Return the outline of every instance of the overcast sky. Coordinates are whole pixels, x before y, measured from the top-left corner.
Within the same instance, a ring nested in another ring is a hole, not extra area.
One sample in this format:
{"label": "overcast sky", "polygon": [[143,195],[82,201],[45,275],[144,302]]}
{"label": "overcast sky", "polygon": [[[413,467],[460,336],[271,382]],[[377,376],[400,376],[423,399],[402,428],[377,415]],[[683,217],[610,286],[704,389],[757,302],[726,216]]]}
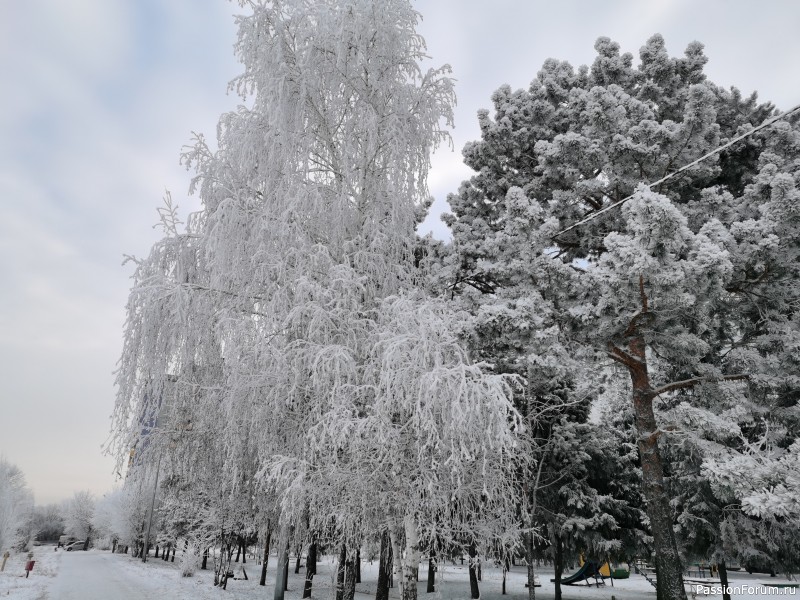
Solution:
{"label": "overcast sky", "polygon": [[[113,371],[119,355],[131,266],[121,266],[123,254],[145,255],[155,239],[156,206],[168,188],[185,214],[199,205],[187,195],[189,175],[178,163],[179,152],[194,130],[213,136],[218,115],[235,107],[238,98],[226,95],[226,83],[239,72],[231,50],[236,34],[232,16],[239,5],[222,0],[29,0],[0,3],[0,372],[0,455],[22,468],[39,504],[59,501],[84,488],[100,495],[114,486],[113,461],[101,454],[114,399]],[[712,81],[758,94],[784,110],[800,102],[796,60],[800,55],[800,3],[793,0],[614,1],[540,0],[416,0],[433,65],[451,64],[458,97],[453,152],[445,148],[435,155],[430,185],[437,202],[425,228],[446,236],[437,216],[446,209],[444,200],[470,172],[461,164],[460,147],[479,136],[475,116],[501,84],[525,88],[548,56],[576,64],[591,63],[595,38],[608,35],[638,59],[638,50],[653,33],[662,32],[671,55],[680,55],[691,40],[704,42],[709,60],[706,71]]]}

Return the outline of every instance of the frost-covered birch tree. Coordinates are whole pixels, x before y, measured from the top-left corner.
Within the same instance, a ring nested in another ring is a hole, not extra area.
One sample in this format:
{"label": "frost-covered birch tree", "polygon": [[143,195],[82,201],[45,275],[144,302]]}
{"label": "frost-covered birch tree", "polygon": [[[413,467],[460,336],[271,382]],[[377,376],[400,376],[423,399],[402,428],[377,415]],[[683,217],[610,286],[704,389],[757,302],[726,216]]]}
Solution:
{"label": "frost-covered birch tree", "polygon": [[26,484],[24,475],[20,469],[0,456],[0,551],[4,552],[11,549],[22,548],[31,540],[25,539],[23,534],[25,525],[33,509],[33,496]]}
{"label": "frost-covered birch tree", "polygon": [[[185,163],[197,173],[192,186],[204,205],[182,230],[169,203],[162,214],[166,235],[137,266],[130,298],[115,417],[119,451],[148,438],[151,458],[159,451],[178,455],[180,446],[213,430],[215,460],[196,452],[219,478],[217,489],[249,498],[261,494],[278,501],[281,511],[280,556],[284,557],[291,529],[304,528],[346,548],[345,559],[362,537],[390,530],[404,564],[403,597],[415,598],[420,535],[463,542],[476,535],[500,537],[509,520],[507,479],[517,459],[517,415],[508,400],[513,381],[486,373],[461,347],[458,316],[417,289],[421,273],[414,263],[415,228],[429,204],[426,182],[431,150],[448,136],[442,127],[451,121],[453,93],[447,67],[422,71],[425,43],[415,30],[419,16],[407,0],[291,0],[283,2],[244,2],[236,51],[245,71],[231,85],[245,104],[220,118],[215,151],[201,135],[184,154]],[[158,429],[163,435],[141,435],[162,414]],[[392,463],[398,471],[389,478],[380,466]],[[176,448],[169,449],[170,439],[183,426]],[[283,595],[280,566],[275,598]]]}

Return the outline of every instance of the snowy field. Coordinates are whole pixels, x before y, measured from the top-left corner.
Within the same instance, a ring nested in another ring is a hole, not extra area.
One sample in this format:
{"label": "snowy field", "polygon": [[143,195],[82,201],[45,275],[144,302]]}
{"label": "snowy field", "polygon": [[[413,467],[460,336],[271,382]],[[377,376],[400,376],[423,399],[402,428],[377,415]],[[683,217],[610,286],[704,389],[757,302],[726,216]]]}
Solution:
{"label": "snowy field", "polygon": [[[178,569],[179,557],[174,564],[151,558],[147,565],[126,555],[94,550],[70,553],[52,551],[52,547],[42,546],[35,550],[36,565],[28,580],[24,576],[25,554],[16,554],[9,559],[6,569],[0,576],[0,598],[12,598],[20,600],[138,600],[150,598],[170,598],[192,600],[224,599],[243,600],[271,598],[274,581],[275,557],[271,557],[266,588],[259,586],[260,567],[253,561],[244,564],[249,580],[242,579],[241,564],[233,566],[237,579],[228,581],[227,591],[212,586],[213,571],[198,571],[193,578],[181,578]],[[629,580],[615,580],[614,586],[563,586],[565,600],[604,599],[628,600],[656,598],[655,591],[643,577],[634,574]],[[427,567],[421,569],[419,595],[421,599],[442,600],[469,600],[469,587],[466,567],[447,564],[440,571],[435,594],[425,594]],[[525,567],[513,567],[507,578],[507,596],[501,595],[502,575],[499,570],[487,566],[483,570],[481,598],[485,600],[527,600]],[[319,574],[315,577],[313,598],[321,600],[332,597],[333,559],[327,556],[319,565]],[[356,599],[374,598],[377,578],[377,565],[365,561],[362,565],[362,582],[356,586]],[[768,585],[789,583],[782,579],[733,571],[730,585],[758,588]],[[758,599],[785,596],[800,597],[799,590],[773,587],[758,591],[733,594],[734,598]],[[302,595],[304,571],[294,575],[292,561],[286,600],[299,600]],[[544,569],[539,573],[543,585],[535,591],[538,599],[551,600],[553,596],[552,572]],[[391,589],[390,598],[399,598],[399,588]]]}

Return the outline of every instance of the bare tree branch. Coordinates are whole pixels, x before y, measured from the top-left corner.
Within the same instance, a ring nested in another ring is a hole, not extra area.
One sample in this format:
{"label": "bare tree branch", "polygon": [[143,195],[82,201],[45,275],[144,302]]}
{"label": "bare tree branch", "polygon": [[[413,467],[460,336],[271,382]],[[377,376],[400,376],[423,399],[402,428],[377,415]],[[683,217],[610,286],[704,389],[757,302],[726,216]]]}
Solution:
{"label": "bare tree branch", "polygon": [[746,373],[739,374],[727,375],[719,377],[699,377],[673,382],[656,389],[652,393],[653,398],[665,393],[681,389],[691,388],[701,383],[716,381],[732,381],[748,379],[750,375]]}

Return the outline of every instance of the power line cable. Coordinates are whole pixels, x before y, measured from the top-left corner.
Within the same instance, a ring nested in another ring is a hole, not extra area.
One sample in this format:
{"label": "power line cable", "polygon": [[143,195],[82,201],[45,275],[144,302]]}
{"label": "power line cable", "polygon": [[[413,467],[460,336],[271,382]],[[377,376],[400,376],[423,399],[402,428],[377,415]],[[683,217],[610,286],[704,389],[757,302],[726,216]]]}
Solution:
{"label": "power line cable", "polygon": [[[673,172],[651,183],[647,184],[648,189],[663,183],[727,148],[752,135],[758,131],[800,110],[800,103],[787,111],[769,119],[763,123],[745,133],[734,138],[725,144],[713,150]],[[554,235],[552,239],[557,240],[558,237],[576,228],[593,220],[603,214],[620,206],[632,198],[634,195],[629,195],[621,200],[597,211],[578,221]]]}

